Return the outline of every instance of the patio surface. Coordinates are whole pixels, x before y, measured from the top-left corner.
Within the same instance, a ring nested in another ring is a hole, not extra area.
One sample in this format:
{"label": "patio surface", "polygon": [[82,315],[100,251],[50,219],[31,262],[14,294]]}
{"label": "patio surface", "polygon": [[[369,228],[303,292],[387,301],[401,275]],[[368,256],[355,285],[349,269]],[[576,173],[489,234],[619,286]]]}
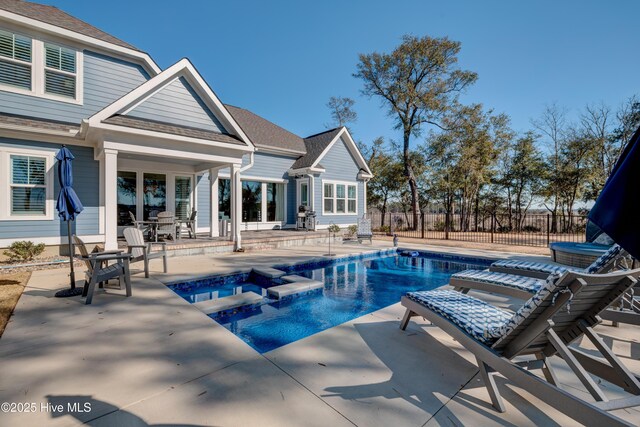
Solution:
{"label": "patio surface", "polygon": [[[251,426],[316,425],[402,426],[445,425],[573,425],[577,423],[503,379],[497,379],[508,409],[503,415],[492,409],[471,354],[437,328],[413,320],[406,332],[397,328],[403,311],[399,303],[262,355],[177,296],[162,283],[189,277],[248,269],[254,266],[301,261],[327,253],[324,247],[299,247],[266,251],[170,258],[170,274],[160,273],[160,260],[152,261],[152,278],[145,279],[138,269],[133,279],[133,296],[125,299],[117,289],[97,293],[91,306],[85,306],[80,298],[56,299],[52,293],[66,285],[66,270],[35,271],[0,342],[0,402],[36,403],[35,413],[0,413],[0,426],[76,425],[86,423],[93,426],[198,425]],[[602,324],[597,329],[632,371],[640,372],[640,345],[638,331],[628,326],[614,328]],[[586,393],[561,360],[554,360],[564,387],[576,393]],[[423,249],[490,257],[523,255],[421,245]],[[344,254],[388,247],[388,242],[374,242],[374,246],[339,245],[336,252]],[[617,416],[640,425],[640,411],[632,409],[614,412]],[[90,411],[66,411],[66,403],[91,404]],[[485,294],[494,303],[512,307],[513,301]],[[611,397],[620,392],[614,385],[602,384]]]}

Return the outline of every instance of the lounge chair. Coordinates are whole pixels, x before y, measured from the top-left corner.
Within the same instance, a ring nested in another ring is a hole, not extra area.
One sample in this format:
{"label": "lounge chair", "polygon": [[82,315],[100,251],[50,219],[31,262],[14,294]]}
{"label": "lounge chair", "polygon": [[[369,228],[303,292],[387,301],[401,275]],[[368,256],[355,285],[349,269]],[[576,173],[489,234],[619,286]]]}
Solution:
{"label": "lounge chair", "polygon": [[[400,302],[407,309],[400,326],[404,331],[412,316],[421,316],[433,323],[474,354],[493,406],[502,413],[505,408],[493,376],[497,372],[546,403],[585,425],[632,425],[606,411],[640,405],[640,382],[617,358],[592,329],[600,321],[598,314],[636,284],[640,273],[640,269],[599,275],[587,275],[573,272],[553,273],[542,288],[514,313],[500,309],[474,297],[450,290],[439,290],[407,293]],[[562,389],[547,359],[554,355],[561,356],[596,401],[592,404]],[[587,373],[587,369],[602,378],[621,387],[636,396],[609,400],[591,376]],[[590,340],[608,363],[567,345],[583,335]],[[533,354],[535,360],[513,362],[514,357]],[[529,369],[541,369],[545,379],[529,373]]]}
{"label": "lounge chair", "polygon": [[544,263],[513,260],[502,260],[494,262],[489,268],[490,271],[531,277],[545,279],[552,273],[561,273],[567,271],[595,274],[607,272],[613,269],[620,260],[628,256],[627,252],[622,249],[619,245],[615,244],[586,268],[570,267]]}
{"label": "lounge chair", "polygon": [[[114,251],[92,252],[88,251],[85,244],[77,235],[73,236],[74,243],[81,253],[81,258],[85,263],[87,270],[85,274],[85,283],[82,296],[86,298],[85,304],[91,304],[93,294],[96,284],[100,284],[101,288],[103,283],[111,279],[118,278],[121,289],[123,281],[126,289],[126,297],[132,296],[129,267],[130,254],[123,254],[121,250]],[[109,261],[117,261],[109,265]]]}
{"label": "lounge chair", "polygon": [[135,214],[134,214],[130,211],[128,212],[132,223],[136,228],[143,230],[143,229],[145,225],[145,221],[142,221],[136,220]]}
{"label": "lounge chair", "polygon": [[[130,262],[144,261],[144,267],[145,277],[149,278],[149,259],[163,258],[163,269],[164,273],[167,273],[168,269],[167,261],[166,242],[145,243],[143,233],[140,229],[129,227],[123,230],[123,234],[127,243],[128,252],[132,257]],[[161,246],[161,250],[153,250],[153,246]]]}
{"label": "lounge chair", "polygon": [[368,240],[371,244],[373,235],[372,231],[371,220],[367,218],[363,217],[358,219],[357,239],[360,244],[364,240]]}

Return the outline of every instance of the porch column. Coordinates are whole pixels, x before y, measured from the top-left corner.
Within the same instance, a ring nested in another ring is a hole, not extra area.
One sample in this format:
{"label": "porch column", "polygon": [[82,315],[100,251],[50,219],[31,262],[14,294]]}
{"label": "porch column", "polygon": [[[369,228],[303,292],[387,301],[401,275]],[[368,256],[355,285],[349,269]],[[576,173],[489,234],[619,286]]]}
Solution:
{"label": "porch column", "polygon": [[210,192],[210,219],[209,217],[210,225],[210,237],[219,237],[219,207],[218,203],[219,199],[219,178],[218,176],[219,168],[209,168]]}
{"label": "porch column", "polygon": [[240,168],[240,164],[232,164],[230,167],[230,179],[231,187],[230,185],[231,201],[231,233],[232,241],[236,242],[233,249],[237,250],[241,248],[241,243],[240,226],[242,218],[242,190]]}
{"label": "porch column", "polygon": [[104,158],[103,162],[104,166],[104,185],[105,225],[105,250],[112,250],[117,249],[117,157],[118,151],[111,149],[104,149]]}

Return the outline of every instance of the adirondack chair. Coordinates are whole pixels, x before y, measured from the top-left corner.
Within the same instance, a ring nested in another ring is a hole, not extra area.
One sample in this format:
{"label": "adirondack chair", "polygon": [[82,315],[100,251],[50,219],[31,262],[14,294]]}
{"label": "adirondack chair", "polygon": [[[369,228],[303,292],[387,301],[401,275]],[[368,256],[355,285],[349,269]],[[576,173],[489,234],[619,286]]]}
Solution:
{"label": "adirondack chair", "polygon": [[129,210],[129,215],[132,223],[135,227],[141,230],[143,230],[144,229],[145,221],[140,221],[136,220],[135,214],[134,214],[130,211]]}
{"label": "adirondack chair", "polygon": [[[149,259],[162,258],[163,260],[163,270],[166,274],[168,270],[167,259],[166,246],[166,242],[145,243],[142,230],[132,227],[128,227],[123,230],[123,234],[127,243],[128,252],[132,257],[130,262],[144,261],[144,267],[145,277],[149,278]],[[162,249],[153,251],[153,245],[161,246]]]}
{"label": "adirondack chair", "polygon": [[[421,316],[446,333],[476,356],[481,376],[494,408],[505,413],[505,407],[493,376],[499,373],[538,398],[584,425],[630,426],[630,424],[608,412],[640,405],[640,382],[638,377],[630,372],[592,328],[600,322],[599,314],[637,283],[640,273],[638,269],[605,274],[593,275],[575,272],[554,273],[547,278],[544,286],[514,313],[493,306],[484,301],[456,291],[442,290],[412,292],[403,297],[401,303],[407,309],[400,326],[404,330],[413,316]],[[556,354],[564,360],[596,402],[589,402],[578,396],[561,389],[555,373],[546,359]],[[609,400],[589,372],[618,386],[635,396]],[[583,336],[587,337],[594,345],[603,358],[599,358],[568,344]],[[512,361],[520,355],[535,355],[535,360]],[[546,380],[530,373],[529,369],[541,369]]]}
{"label": "adirondack chair", "polygon": [[182,225],[184,224],[189,234],[189,238],[197,239],[196,230],[196,219],[197,211],[193,210],[189,218],[185,220],[178,221],[178,228],[177,237],[181,239],[182,231]]}
{"label": "adirondack chair", "polygon": [[363,240],[367,240],[372,244],[372,235],[373,235],[372,231],[371,220],[364,217],[358,219],[358,223],[357,238],[359,243],[362,243]]}
{"label": "adirondack chair", "polygon": [[[115,278],[119,279],[120,289],[124,281],[126,289],[126,297],[132,296],[129,266],[130,254],[124,254],[119,250],[115,251],[89,252],[84,242],[78,236],[74,235],[73,238],[76,248],[78,248],[81,254],[81,258],[84,262],[87,268],[85,275],[85,283],[82,296],[86,298],[85,304],[91,304],[94,291],[96,284],[101,284]],[[109,264],[109,261],[116,261],[115,263]]]}
{"label": "adirondack chair", "polygon": [[176,240],[177,233],[177,229],[174,214],[173,212],[164,211],[157,214],[158,222],[156,232],[156,239],[158,237],[171,238],[172,240]]}

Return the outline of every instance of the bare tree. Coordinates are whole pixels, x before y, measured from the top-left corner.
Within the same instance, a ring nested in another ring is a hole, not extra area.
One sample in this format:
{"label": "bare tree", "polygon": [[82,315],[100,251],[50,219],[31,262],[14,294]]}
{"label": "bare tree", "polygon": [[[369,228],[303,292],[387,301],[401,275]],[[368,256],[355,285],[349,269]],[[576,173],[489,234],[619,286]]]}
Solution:
{"label": "bare tree", "polygon": [[329,110],[333,121],[331,125],[326,127],[339,127],[346,126],[350,123],[355,123],[357,120],[357,114],[353,107],[356,103],[353,99],[346,97],[336,97],[332,96],[326,105]]}
{"label": "bare tree", "polygon": [[403,37],[402,43],[390,53],[382,53],[360,54],[356,72],[354,76],[364,81],[363,93],[368,96],[377,96],[381,98],[384,106],[388,108],[388,114],[396,119],[396,128],[402,130],[403,140],[402,152],[404,167],[404,173],[409,185],[411,194],[411,208],[413,215],[413,224],[417,224],[420,211],[419,198],[419,190],[411,154],[410,137],[419,135],[423,125],[429,124],[439,126],[442,117],[456,101],[461,91],[477,80],[477,73],[459,69],[457,65],[457,56],[460,50],[460,43],[446,38],[417,37],[408,35]]}
{"label": "bare tree", "polygon": [[562,166],[561,161],[561,155],[567,131],[566,109],[554,103],[546,106],[540,118],[532,121],[533,126],[547,138],[547,150],[551,168],[548,175],[548,181],[549,185],[544,195],[546,201],[544,204],[545,208],[551,213],[551,233],[558,233],[558,213],[560,205],[560,198],[561,186],[560,179]]}

